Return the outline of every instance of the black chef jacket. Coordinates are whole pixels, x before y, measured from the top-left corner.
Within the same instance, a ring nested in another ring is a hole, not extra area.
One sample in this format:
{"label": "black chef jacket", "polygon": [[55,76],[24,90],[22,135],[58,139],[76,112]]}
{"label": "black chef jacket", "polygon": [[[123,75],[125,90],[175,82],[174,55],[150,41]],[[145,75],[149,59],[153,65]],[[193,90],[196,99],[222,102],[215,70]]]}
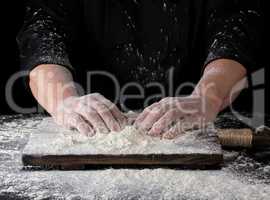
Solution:
{"label": "black chef jacket", "polygon": [[[67,67],[74,74],[76,81],[87,87],[87,72],[100,71],[107,72],[115,77],[121,86],[127,83],[134,82],[139,84],[145,89],[149,83],[158,82],[165,86],[169,92],[169,85],[173,83],[175,89],[182,83],[197,83],[205,66],[210,62],[222,58],[232,59],[244,65],[250,74],[258,65],[258,54],[260,46],[261,32],[261,15],[258,7],[259,1],[250,0],[26,0],[26,11],[25,22],[17,38],[21,54],[21,64],[23,68],[29,71],[40,64],[57,64]],[[107,78],[96,75],[96,78],[91,79],[91,92],[100,92],[108,98],[113,98],[114,84]],[[148,88],[144,99],[157,91]],[[135,94],[139,90],[132,88],[129,92]]]}

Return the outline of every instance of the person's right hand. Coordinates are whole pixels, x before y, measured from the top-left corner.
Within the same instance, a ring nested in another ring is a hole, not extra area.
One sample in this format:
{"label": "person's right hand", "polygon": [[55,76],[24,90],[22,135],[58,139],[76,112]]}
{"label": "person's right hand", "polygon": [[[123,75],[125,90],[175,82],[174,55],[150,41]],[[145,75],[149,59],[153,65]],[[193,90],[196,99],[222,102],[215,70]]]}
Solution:
{"label": "person's right hand", "polygon": [[70,97],[65,100],[57,107],[56,111],[51,114],[54,119],[56,123],[69,129],[76,129],[80,132],[88,136],[93,136],[96,132],[107,133],[111,131],[121,131],[127,125],[127,120],[123,113],[110,101],[106,99],[106,98],[99,94],[95,93],[96,94],[92,94],[80,97]]}

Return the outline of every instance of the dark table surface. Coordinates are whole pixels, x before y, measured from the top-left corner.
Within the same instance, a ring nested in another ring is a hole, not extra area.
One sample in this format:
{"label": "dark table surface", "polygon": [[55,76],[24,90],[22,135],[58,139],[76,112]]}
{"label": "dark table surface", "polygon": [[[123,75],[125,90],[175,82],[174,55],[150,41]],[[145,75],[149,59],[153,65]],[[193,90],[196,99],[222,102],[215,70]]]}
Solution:
{"label": "dark table surface", "polygon": [[[220,170],[209,171],[170,169],[109,169],[82,171],[48,171],[22,170],[21,156],[21,152],[28,141],[29,136],[36,128],[44,116],[37,115],[31,116],[18,115],[14,116],[0,116],[0,200],[5,199],[197,199],[270,199],[270,157],[267,151],[259,152],[248,152],[244,150],[238,151],[224,151],[225,161],[224,167]],[[244,126],[240,122],[232,118],[231,115],[223,115],[217,119],[217,126],[229,128]]]}

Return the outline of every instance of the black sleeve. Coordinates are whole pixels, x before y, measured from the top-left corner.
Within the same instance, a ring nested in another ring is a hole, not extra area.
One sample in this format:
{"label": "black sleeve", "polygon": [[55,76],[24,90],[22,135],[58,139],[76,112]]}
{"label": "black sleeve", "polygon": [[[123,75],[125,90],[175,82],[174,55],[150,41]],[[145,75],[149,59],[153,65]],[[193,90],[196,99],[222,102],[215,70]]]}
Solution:
{"label": "black sleeve", "polygon": [[253,71],[257,69],[259,64],[259,54],[261,46],[262,23],[261,14],[259,8],[259,1],[251,0],[253,1],[246,0],[218,1],[211,1],[216,3],[211,9],[208,16],[207,35],[207,58],[205,62],[205,66],[216,59],[225,58],[234,60],[242,64],[247,70],[249,74]]}
{"label": "black sleeve", "polygon": [[69,55],[70,41],[72,41],[71,30],[69,15],[66,8],[68,0],[28,0],[25,2],[26,6],[26,12],[25,21],[23,26],[17,37],[17,41],[20,49],[21,65],[24,70],[30,71],[37,66],[41,64],[55,64],[64,66],[70,69],[73,69],[69,60]]}

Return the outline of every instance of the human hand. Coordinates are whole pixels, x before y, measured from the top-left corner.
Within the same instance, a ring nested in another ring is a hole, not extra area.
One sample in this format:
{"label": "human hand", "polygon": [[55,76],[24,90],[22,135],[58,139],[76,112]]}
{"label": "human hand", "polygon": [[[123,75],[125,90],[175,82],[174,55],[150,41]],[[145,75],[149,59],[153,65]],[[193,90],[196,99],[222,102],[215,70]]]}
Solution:
{"label": "human hand", "polygon": [[127,120],[123,113],[110,101],[108,100],[100,94],[94,93],[96,94],[92,94],[80,97],[70,97],[65,100],[57,107],[56,111],[51,114],[57,124],[69,129],[76,129],[80,132],[88,136],[93,136],[96,132],[107,133],[111,131],[121,131],[127,125]]}
{"label": "human hand", "polygon": [[139,116],[136,120],[135,125],[149,135],[155,137],[162,137],[166,139],[173,139],[179,135],[183,134],[185,131],[189,130],[202,128],[208,123],[214,121],[219,112],[222,103],[214,99],[207,97],[201,97],[192,95],[187,97],[174,97],[166,98],[157,103],[154,104],[144,110]]}

